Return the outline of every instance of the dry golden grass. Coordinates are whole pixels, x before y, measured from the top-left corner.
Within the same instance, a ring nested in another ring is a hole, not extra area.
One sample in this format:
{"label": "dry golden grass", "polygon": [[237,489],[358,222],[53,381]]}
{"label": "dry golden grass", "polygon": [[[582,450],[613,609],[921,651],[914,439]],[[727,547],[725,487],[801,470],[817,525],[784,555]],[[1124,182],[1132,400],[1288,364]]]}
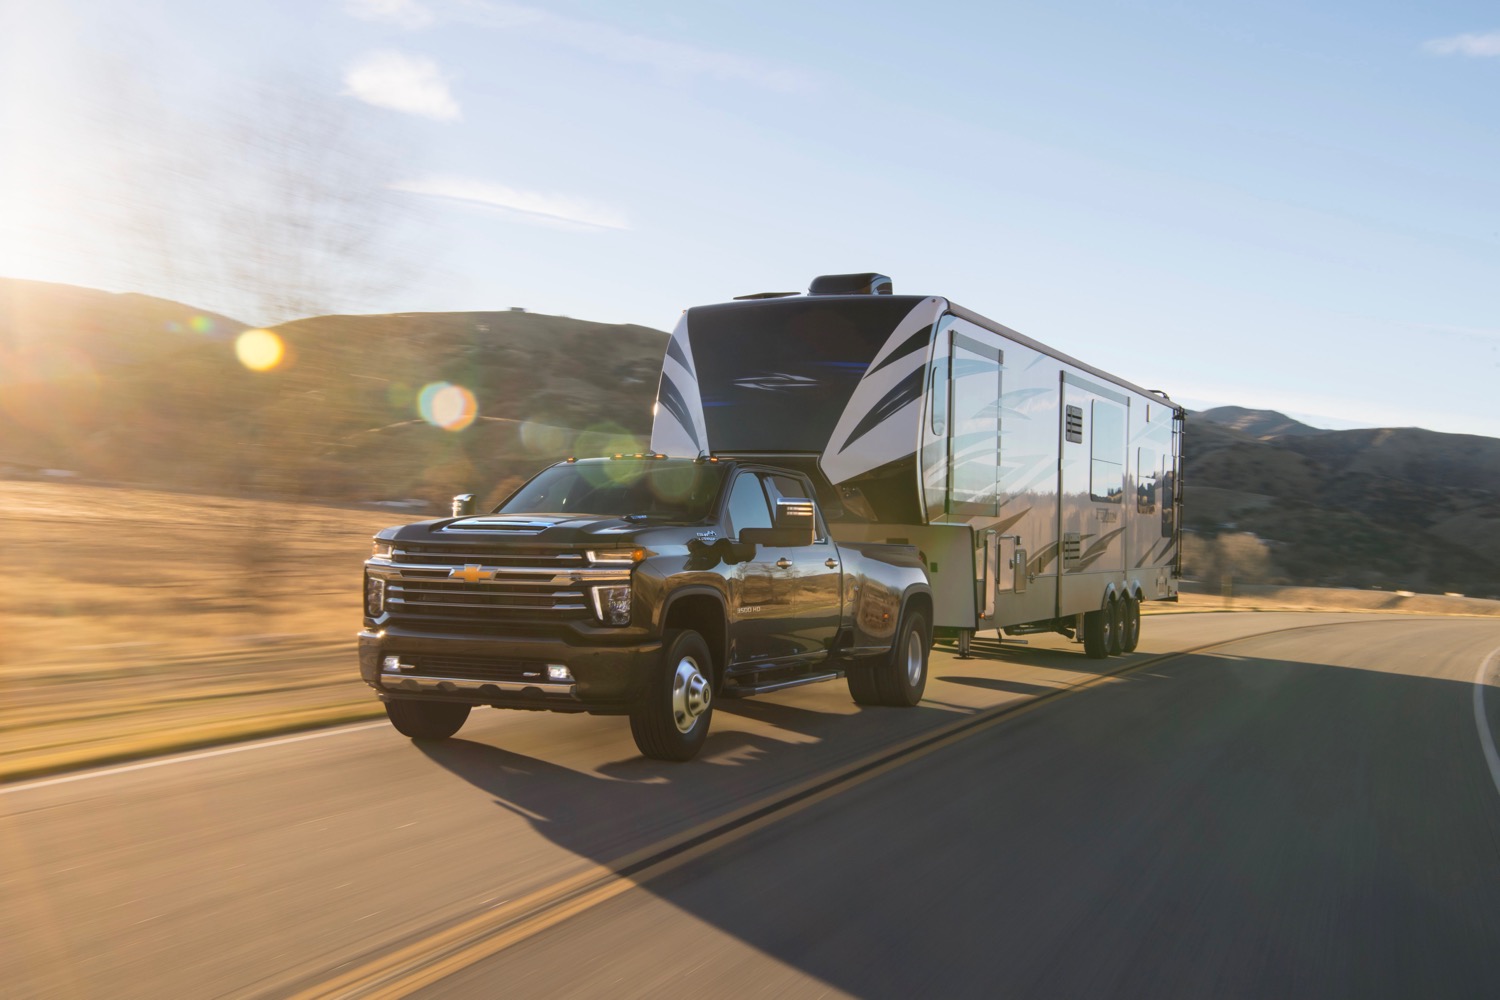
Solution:
{"label": "dry golden grass", "polygon": [[[0,603],[5,631],[0,646],[0,781],[91,764],[377,716],[380,704],[358,678],[355,635],[360,623],[360,568],[374,530],[402,519],[399,513],[92,486],[0,481]],[[1307,588],[1240,588],[1230,606],[1237,610],[1265,609],[1390,611],[1450,614],[1500,614],[1500,602]],[[1147,610],[1218,610],[1225,606],[1221,594],[1186,594],[1180,605],[1147,605]]]}
{"label": "dry golden grass", "polygon": [[1338,611],[1463,616],[1500,616],[1500,601],[1459,596],[1368,590],[1260,585],[1235,585],[1227,596],[1220,590],[1200,590],[1190,584],[1185,586],[1177,605],[1153,604],[1145,606],[1154,612],[1235,610],[1244,611]]}
{"label": "dry golden grass", "polygon": [[161,751],[378,715],[379,705],[358,678],[354,635],[360,624],[360,568],[374,530],[402,519],[399,513],[101,487],[0,481],[0,608],[4,609],[4,641],[0,643],[0,780]]}

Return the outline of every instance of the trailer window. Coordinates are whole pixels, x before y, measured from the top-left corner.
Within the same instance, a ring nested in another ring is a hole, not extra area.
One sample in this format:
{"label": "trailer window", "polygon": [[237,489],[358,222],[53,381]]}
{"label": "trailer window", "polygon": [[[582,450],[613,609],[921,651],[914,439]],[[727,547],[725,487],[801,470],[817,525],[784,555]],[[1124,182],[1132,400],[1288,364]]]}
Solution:
{"label": "trailer window", "polygon": [[1092,500],[1100,502],[1120,503],[1123,495],[1124,461],[1126,452],[1125,433],[1125,410],[1116,404],[1102,400],[1094,400],[1092,404],[1091,435],[1091,478],[1090,495]]}

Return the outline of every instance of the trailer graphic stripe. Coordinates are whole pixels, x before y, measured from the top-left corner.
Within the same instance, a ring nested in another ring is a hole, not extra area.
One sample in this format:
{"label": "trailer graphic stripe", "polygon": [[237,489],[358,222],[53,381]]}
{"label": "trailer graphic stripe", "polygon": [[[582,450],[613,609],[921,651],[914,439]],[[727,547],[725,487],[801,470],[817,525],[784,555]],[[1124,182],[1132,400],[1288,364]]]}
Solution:
{"label": "trailer graphic stripe", "polygon": [[916,403],[920,398],[924,380],[925,371],[919,368],[912,371],[881,399],[871,411],[859,422],[840,448],[840,452],[847,450],[853,443],[906,406]]}
{"label": "trailer graphic stripe", "polygon": [[930,340],[932,333],[932,326],[928,325],[912,334],[907,340],[869,368],[866,376],[874,373],[902,358],[921,350],[925,349]]}
{"label": "trailer graphic stripe", "polygon": [[662,405],[680,424],[695,447],[701,448],[703,443],[699,441],[689,409],[679,389],[664,372],[661,380],[659,392],[659,400]]}
{"label": "trailer graphic stripe", "polygon": [[687,356],[678,338],[674,336],[668,340],[667,356],[678,362],[691,377],[696,378],[696,372],[690,360]]}

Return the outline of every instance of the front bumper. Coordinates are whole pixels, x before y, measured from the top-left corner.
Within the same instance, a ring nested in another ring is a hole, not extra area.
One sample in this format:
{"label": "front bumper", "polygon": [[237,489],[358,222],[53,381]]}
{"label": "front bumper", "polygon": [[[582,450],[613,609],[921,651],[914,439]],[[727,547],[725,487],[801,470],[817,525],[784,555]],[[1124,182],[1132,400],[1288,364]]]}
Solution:
{"label": "front bumper", "polygon": [[[643,696],[650,674],[659,667],[661,643],[654,640],[615,646],[577,646],[554,637],[461,637],[387,629],[364,629],[358,635],[361,677],[385,700],[394,697],[455,701],[512,708],[605,713],[625,712]],[[573,678],[572,683],[548,681],[548,665],[565,665]],[[388,671],[383,662],[393,655],[401,661],[401,668]]]}

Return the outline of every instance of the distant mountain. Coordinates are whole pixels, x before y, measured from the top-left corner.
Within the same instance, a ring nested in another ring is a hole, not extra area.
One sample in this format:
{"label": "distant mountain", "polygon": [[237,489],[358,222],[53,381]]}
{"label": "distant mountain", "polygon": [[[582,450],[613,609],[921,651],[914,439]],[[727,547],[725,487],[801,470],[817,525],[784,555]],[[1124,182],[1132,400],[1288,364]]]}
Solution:
{"label": "distant mountain", "polygon": [[1210,537],[1226,531],[1250,531],[1271,544],[1275,568],[1291,582],[1460,592],[1487,596],[1500,590],[1500,440],[1406,428],[1297,433],[1260,440],[1206,420],[1190,421],[1185,442],[1186,526]]}
{"label": "distant mountain", "polygon": [[[317,317],[274,328],[286,346],[285,360],[271,372],[250,372],[235,359],[234,339],[247,325],[164,299],[0,278],[0,469],[66,469],[94,478],[228,491],[345,499],[424,496],[435,500],[461,490],[484,492],[567,454],[644,447],[666,333],[638,326],[602,324],[517,311]],[[474,421],[462,434],[443,429],[419,416],[422,389],[441,383],[461,386],[475,401]]]}
{"label": "distant mountain", "polygon": [[[434,504],[459,491],[492,499],[523,476],[560,457],[645,448],[666,333],[638,326],[604,324],[517,311],[317,317],[275,328],[286,344],[286,361],[269,373],[250,372],[236,361],[232,343],[245,324],[161,299],[0,278],[0,474],[64,468],[92,478],[227,492],[347,500],[422,498]],[[1288,582],[1498,594],[1500,586],[1500,440],[1411,429],[1319,431],[1272,411],[1222,407],[1190,416],[1185,439],[1186,524],[1198,542],[1249,531],[1264,542],[1272,575]],[[474,399],[465,430],[446,430],[419,416],[421,398],[441,382],[461,387]]]}
{"label": "distant mountain", "polygon": [[1251,409],[1235,406],[1222,406],[1192,414],[1190,419],[1196,424],[1204,421],[1226,427],[1260,440],[1268,440],[1273,438],[1321,434],[1326,432],[1304,424],[1276,411]]}
{"label": "distant mountain", "polygon": [[211,457],[234,426],[227,420],[243,396],[256,390],[253,379],[232,357],[233,338],[247,327],[241,322],[180,303],[138,294],[115,294],[53,283],[0,279],[0,465],[60,467],[105,477],[173,481],[181,467]]}

